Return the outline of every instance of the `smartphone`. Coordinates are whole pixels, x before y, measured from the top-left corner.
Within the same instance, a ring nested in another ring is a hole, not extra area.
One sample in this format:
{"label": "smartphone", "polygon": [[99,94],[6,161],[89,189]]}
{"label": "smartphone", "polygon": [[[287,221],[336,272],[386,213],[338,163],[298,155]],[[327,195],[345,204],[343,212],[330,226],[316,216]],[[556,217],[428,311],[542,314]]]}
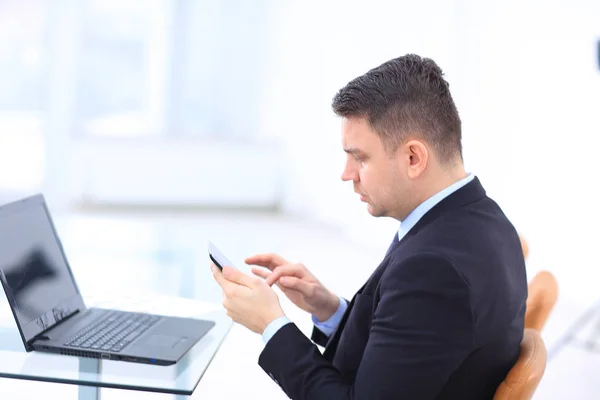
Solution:
{"label": "smartphone", "polygon": [[235,267],[232,262],[227,259],[221,252],[213,243],[209,241],[208,248],[209,256],[211,260],[218,268],[222,270],[224,266]]}

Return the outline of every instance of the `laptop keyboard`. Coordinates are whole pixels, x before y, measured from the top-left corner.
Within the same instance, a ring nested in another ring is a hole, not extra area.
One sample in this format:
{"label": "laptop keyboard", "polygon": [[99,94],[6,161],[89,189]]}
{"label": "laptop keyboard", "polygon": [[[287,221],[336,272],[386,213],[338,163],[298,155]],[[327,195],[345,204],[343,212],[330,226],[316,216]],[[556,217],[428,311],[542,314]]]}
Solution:
{"label": "laptop keyboard", "polygon": [[153,315],[118,311],[109,311],[101,316],[95,321],[80,331],[64,344],[67,346],[77,348],[115,352],[119,352],[158,321],[162,317]]}

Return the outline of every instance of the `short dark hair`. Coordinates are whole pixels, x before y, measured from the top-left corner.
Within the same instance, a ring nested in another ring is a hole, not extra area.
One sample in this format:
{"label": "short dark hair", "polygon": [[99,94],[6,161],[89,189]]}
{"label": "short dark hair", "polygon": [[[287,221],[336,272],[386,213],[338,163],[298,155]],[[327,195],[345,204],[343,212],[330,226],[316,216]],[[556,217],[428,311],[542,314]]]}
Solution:
{"label": "short dark hair", "polygon": [[333,110],[338,116],[366,118],[374,130],[379,134],[386,149],[391,152],[397,149],[408,133],[413,133],[433,147],[442,163],[449,163],[456,160],[457,155],[462,161],[461,123],[459,115],[450,93],[448,82],[444,79],[442,70],[433,60],[412,54],[408,54],[388,61],[351,81],[336,94],[332,102]]}

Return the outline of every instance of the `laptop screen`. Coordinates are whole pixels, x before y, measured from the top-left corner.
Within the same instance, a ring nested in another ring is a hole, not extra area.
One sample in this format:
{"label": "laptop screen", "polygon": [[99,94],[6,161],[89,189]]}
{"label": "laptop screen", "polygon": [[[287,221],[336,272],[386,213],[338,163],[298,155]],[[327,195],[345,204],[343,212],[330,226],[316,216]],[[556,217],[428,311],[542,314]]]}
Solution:
{"label": "laptop screen", "polygon": [[73,312],[73,298],[80,296],[57,237],[43,198],[39,195],[18,203],[14,203],[0,208],[0,270],[4,287],[16,320],[26,341],[27,341]]}

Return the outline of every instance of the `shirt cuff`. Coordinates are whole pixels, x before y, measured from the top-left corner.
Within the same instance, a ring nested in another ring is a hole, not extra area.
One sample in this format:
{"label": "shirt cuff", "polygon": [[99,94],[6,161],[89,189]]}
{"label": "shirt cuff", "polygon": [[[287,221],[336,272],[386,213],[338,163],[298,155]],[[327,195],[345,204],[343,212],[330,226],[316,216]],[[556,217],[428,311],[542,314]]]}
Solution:
{"label": "shirt cuff", "polygon": [[284,326],[291,322],[289,318],[285,316],[281,316],[270,323],[263,332],[262,337],[265,344],[267,344],[272,337]]}
{"label": "shirt cuff", "polygon": [[313,314],[312,319],[315,326],[316,327],[327,336],[330,336],[337,328],[348,306],[347,302],[343,298],[339,297],[340,303],[338,308],[334,314],[327,320],[320,323],[317,318]]}

